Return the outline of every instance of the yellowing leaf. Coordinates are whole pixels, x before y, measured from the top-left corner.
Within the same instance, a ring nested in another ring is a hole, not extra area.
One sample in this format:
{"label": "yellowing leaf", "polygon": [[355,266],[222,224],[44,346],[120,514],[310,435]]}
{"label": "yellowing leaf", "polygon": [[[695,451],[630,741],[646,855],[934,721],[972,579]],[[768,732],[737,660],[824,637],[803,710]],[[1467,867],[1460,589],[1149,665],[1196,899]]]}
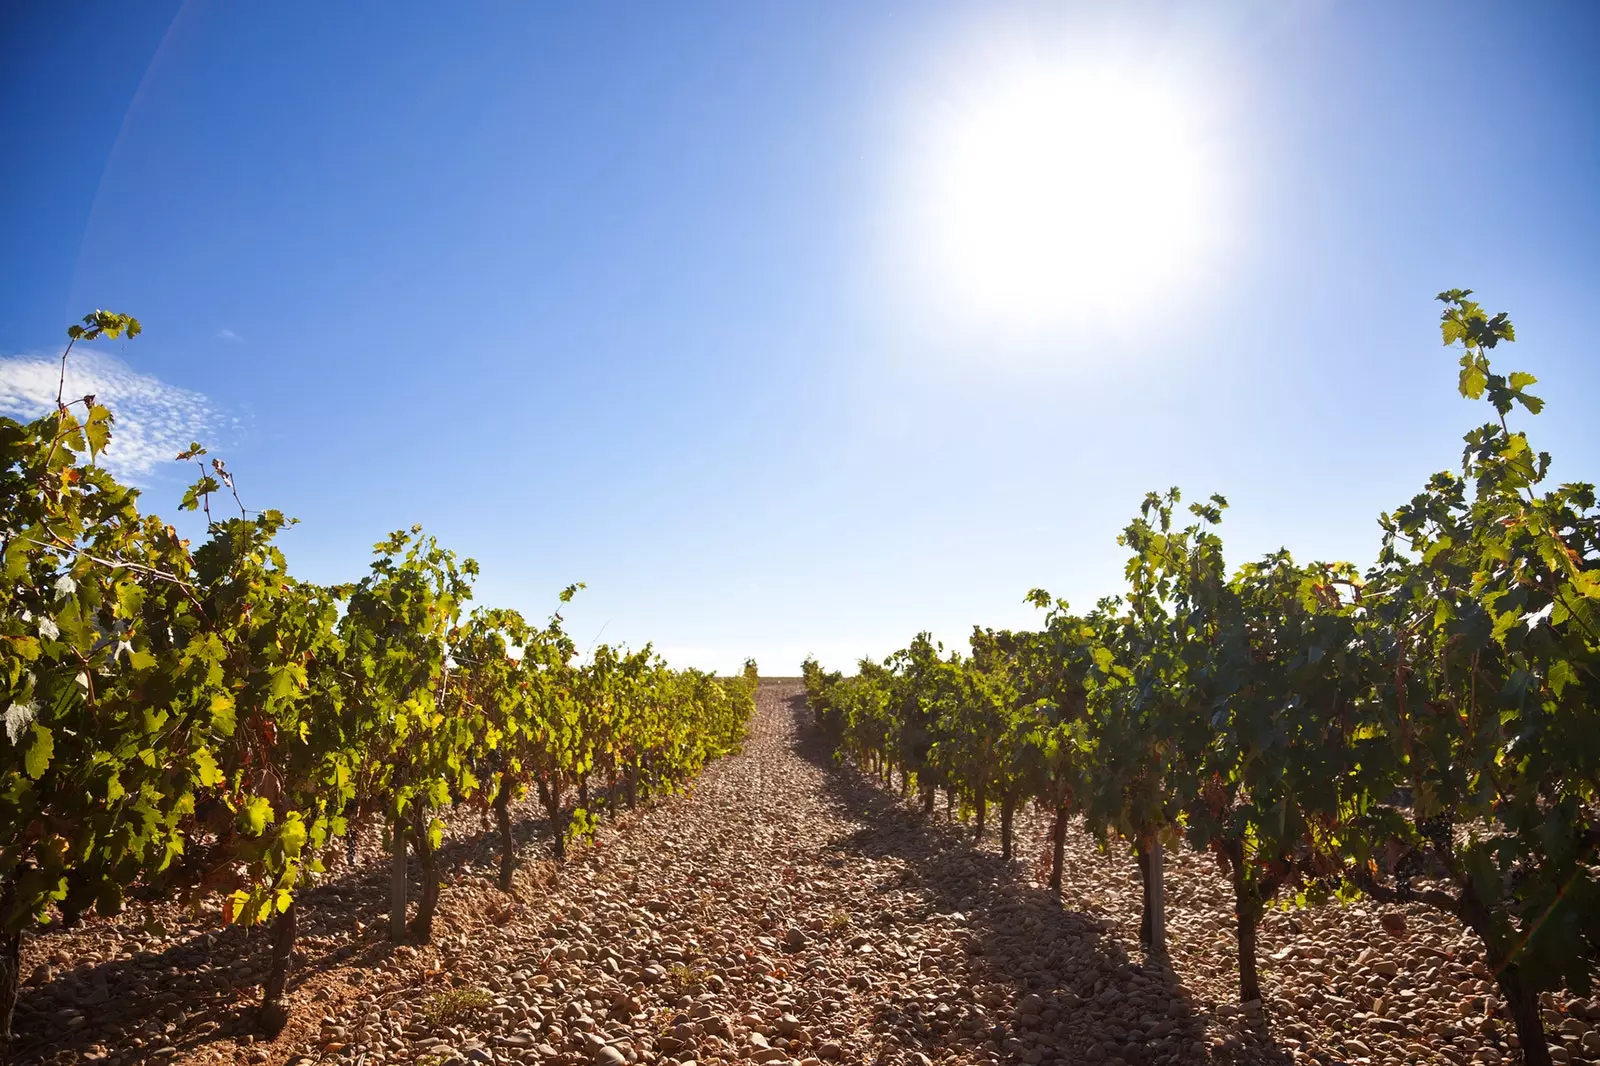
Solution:
{"label": "yellowing leaf", "polygon": [[236,728],[235,703],[231,695],[224,693],[217,693],[212,696],[210,708],[213,728],[220,736],[232,736]]}
{"label": "yellowing leaf", "polygon": [[25,754],[25,769],[28,776],[35,780],[39,779],[48,767],[53,756],[53,735],[50,729],[36,722],[32,724],[33,740]]}
{"label": "yellowing leaf", "polygon": [[275,816],[270,802],[264,797],[256,796],[249,799],[241,809],[240,814],[246,833],[258,837],[273,820]]}
{"label": "yellowing leaf", "polygon": [[194,753],[193,760],[200,781],[203,786],[210,787],[220,784],[224,780],[224,776],[217,764],[211,752],[207,749],[201,748]]}
{"label": "yellowing leaf", "polygon": [[298,812],[291,812],[287,816],[279,832],[279,841],[287,857],[293,858],[299,855],[307,839],[308,833],[304,822]]}

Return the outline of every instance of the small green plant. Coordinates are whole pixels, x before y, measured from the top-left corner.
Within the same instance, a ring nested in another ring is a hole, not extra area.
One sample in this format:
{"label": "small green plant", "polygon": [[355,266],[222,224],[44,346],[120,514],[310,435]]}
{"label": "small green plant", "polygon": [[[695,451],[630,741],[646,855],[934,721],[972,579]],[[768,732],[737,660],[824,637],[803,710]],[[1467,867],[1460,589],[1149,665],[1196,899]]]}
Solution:
{"label": "small green plant", "polygon": [[436,1027],[451,1023],[470,1011],[483,1009],[493,1004],[493,997],[486,989],[474,986],[465,986],[441,992],[430,997],[421,1008],[420,1015],[426,1025]]}
{"label": "small green plant", "polygon": [[669,982],[678,995],[685,994],[689,989],[702,984],[712,975],[713,971],[702,965],[688,965],[681,963],[671,965],[667,972]]}
{"label": "small green plant", "polygon": [[830,918],[830,925],[837,930],[842,930],[850,927],[852,923],[852,919],[849,913],[841,909],[834,911]]}

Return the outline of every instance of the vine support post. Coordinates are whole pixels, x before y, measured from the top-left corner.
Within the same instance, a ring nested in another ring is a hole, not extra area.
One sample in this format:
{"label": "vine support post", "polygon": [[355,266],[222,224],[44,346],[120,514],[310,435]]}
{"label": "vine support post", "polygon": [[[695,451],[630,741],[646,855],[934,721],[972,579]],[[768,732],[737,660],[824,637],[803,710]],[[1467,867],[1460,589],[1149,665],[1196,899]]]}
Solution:
{"label": "vine support post", "polygon": [[391,846],[390,915],[390,940],[395,943],[403,943],[406,935],[406,907],[407,875],[406,836],[404,822],[400,816],[393,816],[390,825]]}
{"label": "vine support post", "polygon": [[1147,854],[1146,884],[1147,888],[1147,905],[1149,913],[1149,949],[1152,956],[1165,956],[1167,950],[1165,930],[1164,885],[1164,846],[1158,838],[1149,848]]}
{"label": "vine support post", "polygon": [[1158,837],[1149,843],[1135,842],[1136,861],[1140,875],[1142,890],[1142,905],[1140,929],[1140,941],[1152,956],[1164,956],[1166,952],[1164,900],[1164,848]]}

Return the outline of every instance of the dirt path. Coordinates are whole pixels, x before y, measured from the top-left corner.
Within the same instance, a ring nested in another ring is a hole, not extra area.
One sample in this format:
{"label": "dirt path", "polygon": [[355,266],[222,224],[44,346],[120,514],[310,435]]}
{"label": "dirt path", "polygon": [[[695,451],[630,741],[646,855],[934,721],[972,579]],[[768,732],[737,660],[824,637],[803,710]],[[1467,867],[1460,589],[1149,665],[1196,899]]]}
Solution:
{"label": "dirt path", "polygon": [[[1102,1063],[1495,1061],[1499,1054],[1425,1013],[1429,990],[1362,1003],[1334,978],[1366,981],[1375,968],[1353,958],[1376,925],[1373,915],[1329,914],[1268,968],[1278,1044],[1226,1001],[1231,991],[1227,919],[1201,860],[1177,860],[1171,875],[1177,977],[1128,956],[1137,923],[1131,869],[1075,834],[1064,908],[1039,887],[1026,868],[1043,825],[1033,816],[1020,820],[1024,862],[1005,862],[958,824],[923,817],[817,747],[797,682],[764,682],[746,750],[706,769],[693,792],[605,824],[595,847],[581,849],[564,865],[540,862],[521,872],[516,899],[495,890],[489,850],[463,846],[444,896],[433,946],[392,948],[382,940],[384,870],[375,851],[346,884],[321,890],[295,989],[296,1021],[278,1042],[254,1045],[245,1034],[260,975],[238,933],[181,931],[160,954],[142,952],[123,968],[79,962],[65,988],[103,988],[114,1005],[135,989],[140,1020],[98,1035],[92,1006],[55,1061],[427,1064],[439,1066],[520,1062],[573,1066],[739,1061],[786,1063]],[[1465,956],[1437,970],[1439,1015],[1468,1033],[1471,974]],[[1389,950],[1408,967],[1426,950],[1450,959],[1462,947],[1430,927]],[[67,1012],[35,989],[34,1020]],[[1357,945],[1345,955],[1318,947],[1330,935]],[[1404,968],[1378,965],[1386,983]]]}
{"label": "dirt path", "polygon": [[[1150,1034],[1148,1060],[1193,1061],[1206,1050],[1182,1000],[1164,977],[1131,964],[1094,921],[1061,910],[1008,863],[958,842],[954,827],[927,824],[802,737],[798,687],[768,683],[746,751],[709,769],[692,795],[651,812],[560,872],[559,882],[534,891],[528,912],[398,963],[400,973],[381,972],[374,990],[336,1013],[301,1053],[341,1061],[531,1062],[580,1063],[838,1060],[855,1063],[939,1061],[1054,1061],[1106,1056],[1106,1036]],[[446,1018],[450,987],[482,990],[491,1001]]]}

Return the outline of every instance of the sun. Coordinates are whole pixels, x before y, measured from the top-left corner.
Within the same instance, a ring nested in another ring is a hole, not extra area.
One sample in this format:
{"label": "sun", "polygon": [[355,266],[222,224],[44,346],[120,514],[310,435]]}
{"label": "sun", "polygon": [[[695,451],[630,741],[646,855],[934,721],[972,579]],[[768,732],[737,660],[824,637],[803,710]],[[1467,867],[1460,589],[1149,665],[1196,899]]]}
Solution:
{"label": "sun", "polygon": [[1068,63],[1015,58],[967,80],[927,109],[911,156],[909,209],[911,266],[937,307],[991,331],[1050,332],[1065,328],[1126,325],[1150,308],[1170,301],[1176,288],[1203,272],[1221,236],[1219,166],[1192,89],[1136,64],[1112,61]]}

